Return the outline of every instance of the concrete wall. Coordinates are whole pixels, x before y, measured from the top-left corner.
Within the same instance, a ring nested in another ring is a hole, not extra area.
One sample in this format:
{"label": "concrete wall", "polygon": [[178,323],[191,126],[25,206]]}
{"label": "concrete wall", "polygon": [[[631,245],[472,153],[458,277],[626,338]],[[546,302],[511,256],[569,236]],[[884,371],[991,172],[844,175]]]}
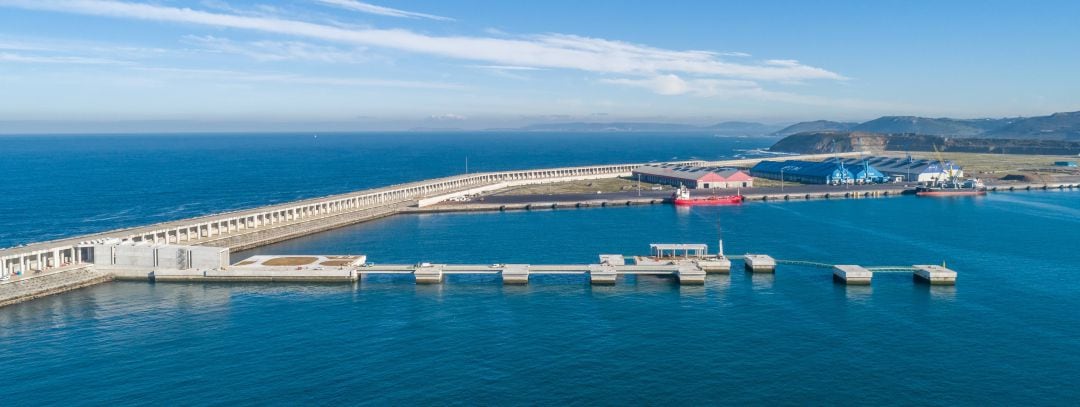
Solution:
{"label": "concrete wall", "polygon": [[169,269],[179,270],[184,269],[215,269],[227,266],[229,262],[229,249],[218,247],[170,245],[136,245],[126,244],[94,245],[94,257],[93,264],[112,269],[138,269],[142,270]]}

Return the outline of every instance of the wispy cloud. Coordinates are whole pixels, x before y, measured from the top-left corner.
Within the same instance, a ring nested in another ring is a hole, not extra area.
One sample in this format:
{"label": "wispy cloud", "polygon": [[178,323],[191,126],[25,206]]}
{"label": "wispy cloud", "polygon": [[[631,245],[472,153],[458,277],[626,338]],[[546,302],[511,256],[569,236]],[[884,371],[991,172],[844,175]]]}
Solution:
{"label": "wispy cloud", "polygon": [[535,71],[542,70],[542,68],[531,67],[525,66],[517,66],[495,65],[470,65],[469,67],[473,68],[482,69],[494,70],[511,71]]}
{"label": "wispy cloud", "polygon": [[662,95],[676,95],[691,94],[699,96],[715,96],[720,94],[743,93],[749,90],[760,89],[759,85],[755,81],[737,80],[705,79],[693,79],[687,80],[673,74],[669,74],[640,79],[625,78],[613,79],[605,79],[601,82],[612,84],[623,85],[647,89]]}
{"label": "wispy cloud", "polygon": [[211,52],[234,54],[245,56],[260,61],[308,60],[329,63],[360,63],[370,60],[364,54],[365,48],[358,48],[351,50],[345,50],[335,47],[323,46],[297,41],[264,41],[238,42],[224,38],[212,36],[198,36],[190,35],[184,37],[183,41]]}
{"label": "wispy cloud", "polygon": [[421,89],[465,89],[463,85],[453,83],[424,81],[394,80],[371,78],[310,76],[285,73],[239,71],[229,70],[147,67],[138,67],[132,69],[146,72],[150,72],[164,75],[179,76],[190,78],[228,82],[259,82],[285,84],[338,86],[373,87],[414,88]]}
{"label": "wispy cloud", "polygon": [[571,69],[600,73],[651,76],[674,74],[687,74],[734,79],[773,81],[838,80],[846,79],[837,73],[789,60],[781,60],[758,64],[728,62],[713,52],[671,50],[618,41],[561,34],[549,34],[511,38],[463,36],[432,36],[401,29],[348,28],[282,18],[239,15],[149,4],[99,0],[0,0],[0,4],[22,8],[151,21],[162,21],[249,30],[359,45],[385,48],[479,62],[492,65]]}
{"label": "wispy cloud", "polygon": [[4,62],[17,63],[50,64],[69,64],[92,65],[118,65],[127,64],[129,62],[109,59],[81,57],[77,56],[60,56],[50,55],[46,56],[40,55],[29,55],[20,53],[4,52],[0,52],[0,61]]}
{"label": "wispy cloud", "polygon": [[364,13],[393,17],[425,19],[441,21],[456,21],[452,18],[434,15],[391,8],[353,0],[315,0],[315,2]]}
{"label": "wispy cloud", "polygon": [[442,114],[430,115],[428,118],[429,121],[439,121],[444,122],[449,121],[454,122],[458,122],[467,120],[466,116],[451,113]]}

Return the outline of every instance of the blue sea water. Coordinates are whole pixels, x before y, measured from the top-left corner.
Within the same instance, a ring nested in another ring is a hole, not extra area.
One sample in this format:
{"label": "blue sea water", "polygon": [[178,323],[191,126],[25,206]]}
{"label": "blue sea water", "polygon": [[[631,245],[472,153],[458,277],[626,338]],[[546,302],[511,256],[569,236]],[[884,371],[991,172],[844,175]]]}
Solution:
{"label": "blue sea water", "polygon": [[[705,287],[680,287],[668,278],[625,278],[613,287],[591,287],[584,276],[534,277],[529,286],[503,287],[497,277],[453,276],[442,286],[417,286],[405,277],[370,277],[355,285],[283,284],[176,284],[110,283],[0,309],[0,403],[7,405],[260,404],[536,404],[543,405],[708,404],[1071,405],[1080,399],[1075,379],[1080,372],[1080,250],[1080,192],[1038,191],[958,199],[895,198],[761,203],[684,210],[664,205],[476,214],[439,214],[392,217],[239,253],[366,254],[376,263],[417,262],[549,263],[594,262],[598,253],[643,253],[650,242],[714,242],[720,227],[728,253],[762,252],[780,258],[869,265],[903,265],[946,262],[961,274],[955,288],[914,284],[909,273],[879,273],[870,287],[835,285],[826,269],[782,265],[775,275],[710,275]],[[575,145],[610,146],[612,153],[645,160],[688,154],[656,146],[652,155],[624,150],[630,136],[567,137],[560,148],[571,152],[566,165],[590,162]],[[281,182],[288,193],[276,192],[267,181],[263,193],[285,197],[303,190],[303,183]],[[218,162],[219,176],[242,183],[242,172]],[[308,172],[311,162],[301,160],[276,173]],[[158,214],[166,199],[153,198],[139,210]],[[380,172],[379,179],[404,178],[403,165]],[[733,145],[716,145],[715,156],[731,155]],[[534,162],[563,165],[552,150],[549,161],[534,156]],[[499,168],[536,166],[507,161]],[[316,183],[332,193],[333,181]],[[396,162],[389,150],[380,162]],[[681,135],[669,139],[694,144]]]}

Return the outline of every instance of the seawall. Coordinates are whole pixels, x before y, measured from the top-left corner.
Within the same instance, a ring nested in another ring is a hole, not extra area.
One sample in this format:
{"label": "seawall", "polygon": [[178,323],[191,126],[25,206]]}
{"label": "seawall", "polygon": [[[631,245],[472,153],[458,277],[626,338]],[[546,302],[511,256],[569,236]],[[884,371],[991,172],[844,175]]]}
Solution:
{"label": "seawall", "polygon": [[0,283],[0,307],[51,295],[78,289],[114,280],[112,274],[95,270],[92,264],[68,269],[60,270],[45,274]]}

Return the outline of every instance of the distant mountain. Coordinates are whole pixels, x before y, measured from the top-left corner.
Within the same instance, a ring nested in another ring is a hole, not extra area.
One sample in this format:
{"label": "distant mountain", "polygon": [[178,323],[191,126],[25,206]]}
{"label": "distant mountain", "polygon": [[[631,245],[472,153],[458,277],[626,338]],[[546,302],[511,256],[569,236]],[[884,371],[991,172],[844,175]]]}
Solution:
{"label": "distant mountain", "polygon": [[931,151],[935,149],[945,152],[972,152],[976,153],[1070,155],[1080,153],[1080,141],[1035,139],[977,138],[971,137],[963,138],[913,134],[883,134],[863,132],[805,132],[785,137],[770,147],[770,151],[788,153],[808,154],[861,151]]}
{"label": "distant mountain", "polygon": [[849,130],[856,131],[891,134],[896,133],[907,133],[929,135],[957,137],[971,137],[978,136],[989,130],[1008,124],[1011,119],[962,119],[940,118],[929,118],[910,116],[886,116],[860,124]]}
{"label": "distant mountain", "polygon": [[860,124],[853,122],[841,122],[822,120],[814,121],[802,122],[791,125],[772,134],[779,136],[786,136],[799,133],[810,132],[837,131],[848,131]]}
{"label": "distant mountain", "polygon": [[704,129],[715,132],[720,135],[749,135],[753,136],[762,135],[768,135],[776,130],[781,126],[763,124],[754,122],[728,121],[704,127]]}
{"label": "distant mountain", "polygon": [[986,132],[982,137],[999,138],[1048,139],[1053,140],[1080,140],[1080,112],[1065,112],[1044,116],[1016,119],[1005,125]]}
{"label": "distant mountain", "polygon": [[706,126],[697,126],[685,124],[648,122],[580,122],[535,124],[513,129],[490,129],[503,130],[549,132],[686,132],[709,133],[727,136],[764,136],[768,135],[784,137],[802,133],[847,132],[881,134],[912,134],[953,138],[986,138],[1052,140],[1080,140],[1080,112],[1065,112],[1047,116],[1004,118],[964,119],[919,117],[915,116],[885,116],[862,123],[839,122],[822,120],[797,123],[783,128],[779,126],[752,122],[729,121]]}
{"label": "distant mountain", "polygon": [[552,123],[534,124],[512,129],[489,129],[493,130],[507,130],[545,132],[699,132],[714,133],[719,135],[742,136],[757,136],[768,135],[779,127],[753,122],[724,122],[708,126],[697,126],[685,124],[648,122],[568,122],[566,123]]}

